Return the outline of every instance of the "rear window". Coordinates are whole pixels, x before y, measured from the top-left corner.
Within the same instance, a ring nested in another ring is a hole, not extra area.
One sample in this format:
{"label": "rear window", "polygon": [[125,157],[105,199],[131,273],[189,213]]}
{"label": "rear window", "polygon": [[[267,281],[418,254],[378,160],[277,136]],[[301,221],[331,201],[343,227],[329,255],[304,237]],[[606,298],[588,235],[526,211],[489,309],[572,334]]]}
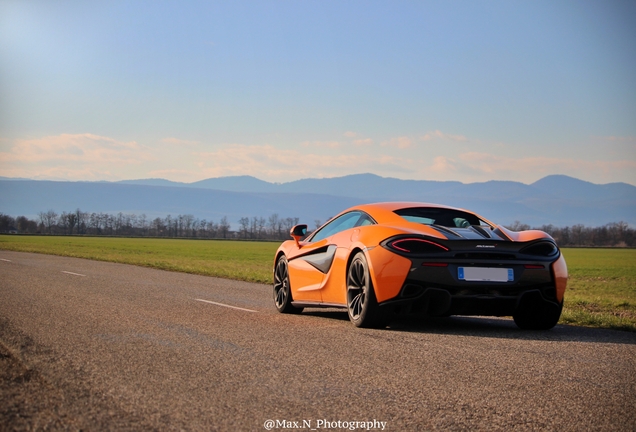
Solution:
{"label": "rear window", "polygon": [[394,212],[406,220],[412,222],[428,225],[437,225],[454,228],[465,228],[474,225],[488,225],[472,214],[457,210],[440,208],[418,207],[395,210]]}

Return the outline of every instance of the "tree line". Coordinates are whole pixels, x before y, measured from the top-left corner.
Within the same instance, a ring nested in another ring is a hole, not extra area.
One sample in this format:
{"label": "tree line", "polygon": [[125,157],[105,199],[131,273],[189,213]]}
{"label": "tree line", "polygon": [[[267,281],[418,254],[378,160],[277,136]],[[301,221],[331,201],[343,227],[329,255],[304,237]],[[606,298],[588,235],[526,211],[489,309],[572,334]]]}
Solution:
{"label": "tree line", "polygon": [[535,229],[543,231],[552,236],[560,247],[575,246],[604,247],[632,247],[636,246],[636,229],[630,228],[627,223],[622,221],[610,223],[597,227],[589,227],[579,224],[563,227],[556,227],[550,224],[532,228],[528,225],[515,221],[511,226],[506,227],[514,231],[519,231],[531,229]]}
{"label": "tree line", "polygon": [[58,213],[53,210],[38,213],[38,220],[32,220],[24,216],[13,217],[0,212],[0,233],[14,233],[64,235],[90,235],[150,237],[211,238],[219,238],[266,239],[281,240],[289,238],[289,230],[300,221],[297,217],[282,217],[275,213],[267,217],[244,217],[239,220],[239,228],[233,231],[226,215],[218,221],[201,219],[189,214],[172,216],[149,218],[144,214],[139,215],[122,213],[112,214],[100,212],[83,212],[79,208],[74,211]]}
{"label": "tree line", "polygon": [[[272,214],[267,218],[254,216],[239,218],[238,229],[233,230],[226,215],[218,222],[194,217],[189,214],[183,215],[149,218],[144,214],[140,215],[119,213],[115,214],[82,212],[79,208],[74,211],[58,213],[53,210],[38,213],[38,220],[32,220],[24,216],[13,217],[0,212],[0,233],[15,233],[65,235],[112,235],[119,236],[236,239],[260,239],[283,240],[288,239],[290,229],[300,221],[298,217],[282,217],[277,214]],[[636,247],[636,231],[625,222],[620,221],[597,227],[589,227],[579,224],[563,227],[545,225],[532,228],[544,231],[551,235],[560,246],[621,247]],[[529,225],[517,221],[506,227],[514,231],[532,229]],[[314,227],[319,228],[321,222],[317,219]]]}

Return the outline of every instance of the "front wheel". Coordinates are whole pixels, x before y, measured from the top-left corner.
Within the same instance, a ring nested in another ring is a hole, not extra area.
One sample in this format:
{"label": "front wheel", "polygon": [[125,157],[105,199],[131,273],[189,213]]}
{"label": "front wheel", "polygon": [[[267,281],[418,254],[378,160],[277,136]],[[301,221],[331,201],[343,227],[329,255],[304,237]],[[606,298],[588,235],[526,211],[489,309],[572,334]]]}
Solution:
{"label": "front wheel", "polygon": [[367,262],[364,253],[358,251],[351,263],[347,273],[347,306],[349,317],[353,324],[358,327],[375,328],[385,327],[386,323],[378,305],[370,277]]}
{"label": "front wheel", "polygon": [[274,273],[273,296],[276,309],[281,313],[300,313],[303,309],[292,306],[293,297],[292,299],[287,258],[283,255],[277,261]]}

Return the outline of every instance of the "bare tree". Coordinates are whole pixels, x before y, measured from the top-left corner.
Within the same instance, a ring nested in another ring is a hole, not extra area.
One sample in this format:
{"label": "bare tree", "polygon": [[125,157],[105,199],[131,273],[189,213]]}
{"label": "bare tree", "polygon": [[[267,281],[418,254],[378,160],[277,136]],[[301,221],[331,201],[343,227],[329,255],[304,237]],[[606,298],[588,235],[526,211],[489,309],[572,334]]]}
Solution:
{"label": "bare tree", "polygon": [[52,228],[55,223],[58,216],[56,212],[52,210],[48,210],[47,212],[42,212],[38,213],[39,216],[42,224],[46,227],[50,235],[51,233],[52,235]]}
{"label": "bare tree", "polygon": [[38,213],[38,217],[42,226],[46,226],[46,213],[41,211],[39,212]]}
{"label": "bare tree", "polygon": [[245,217],[242,217],[239,221],[240,229],[239,231],[244,238],[247,238],[249,224],[250,222],[249,218]]}
{"label": "bare tree", "polygon": [[209,237],[214,238],[218,236],[219,234],[219,225],[217,224],[213,221],[208,221],[207,224],[206,229]]}
{"label": "bare tree", "polygon": [[157,217],[151,223],[151,230],[155,236],[163,236],[166,228],[164,222],[161,218]]}
{"label": "bare tree", "polygon": [[517,220],[518,221],[514,221],[510,226],[506,227],[512,231],[521,231],[530,229],[530,226],[526,224],[524,224]]}
{"label": "bare tree", "polygon": [[175,218],[176,230],[176,236],[180,236],[182,235],[182,231],[185,224],[185,219],[184,221],[185,216],[180,214]]}
{"label": "bare tree", "polygon": [[257,230],[258,218],[255,216],[251,218],[250,225],[250,238],[255,239],[253,238],[257,238]]}
{"label": "bare tree", "polygon": [[270,235],[275,238],[279,238],[280,236],[280,229],[279,214],[275,213],[271,215],[270,216],[268,220],[268,226],[270,231]]}
{"label": "bare tree", "polygon": [[219,231],[223,238],[227,238],[230,229],[230,225],[226,216],[224,216],[221,220],[219,224]]}
{"label": "bare tree", "polygon": [[22,233],[28,233],[35,234],[37,231],[37,223],[31,220],[24,216],[18,216],[16,219],[17,230]]}
{"label": "bare tree", "polygon": [[200,225],[201,223],[199,219],[195,217],[191,225],[190,231],[190,235],[193,237],[197,237],[199,234]]}
{"label": "bare tree", "polygon": [[107,214],[103,214],[104,228],[106,232],[106,233],[111,235],[114,233],[115,225],[115,218],[113,215]]}
{"label": "bare tree", "polygon": [[264,217],[260,217],[256,220],[256,224],[257,238],[263,238],[265,233],[266,220]]}
{"label": "bare tree", "polygon": [[193,224],[194,224],[195,218],[193,215],[189,214],[185,215],[180,215],[179,218],[181,224],[181,228],[183,232],[182,235],[187,236],[191,236],[191,232]]}
{"label": "bare tree", "polygon": [[67,234],[68,226],[67,213],[63,211],[59,216],[58,219],[57,223],[57,227],[61,229],[63,234]]}
{"label": "bare tree", "polygon": [[[223,217],[219,224],[212,221],[200,220],[191,215],[180,215],[174,218],[169,215],[164,218],[156,218],[148,223],[146,215],[94,213],[89,214],[82,212],[78,208],[75,212],[58,214],[52,210],[38,213],[40,224],[24,216],[16,218],[0,213],[0,232],[7,232],[15,229],[25,233],[36,233],[47,230],[49,234],[82,234],[86,233],[108,235],[116,234],[123,235],[184,236],[191,237],[216,238],[220,237],[227,238],[233,234],[227,217]],[[597,227],[586,227],[581,224],[560,228],[550,224],[534,228],[544,231],[553,237],[560,246],[578,246],[631,247],[636,246],[636,229],[630,227],[626,222],[620,221]],[[245,238],[251,237],[255,239],[268,238],[285,239],[290,228],[300,222],[298,218],[282,218],[274,214],[267,219],[262,217],[242,218],[239,236]],[[516,230],[529,229],[529,225],[516,221],[509,228]],[[319,220],[314,220],[317,229],[322,224]]]}
{"label": "bare tree", "polygon": [[14,218],[8,215],[1,213],[0,214],[0,232],[9,232],[10,230],[15,228],[15,224],[16,222]]}
{"label": "bare tree", "polygon": [[78,207],[75,212],[76,217],[77,231],[78,234],[85,234],[88,220],[89,216],[87,212],[82,212]]}
{"label": "bare tree", "polygon": [[163,222],[166,228],[166,235],[170,237],[170,236],[174,235],[172,233],[172,223],[173,223],[171,215],[167,215],[164,220],[164,222]]}
{"label": "bare tree", "polygon": [[137,218],[138,225],[141,231],[141,235],[145,236],[146,235],[147,235],[148,226],[148,222],[147,217],[145,213],[143,213]]}

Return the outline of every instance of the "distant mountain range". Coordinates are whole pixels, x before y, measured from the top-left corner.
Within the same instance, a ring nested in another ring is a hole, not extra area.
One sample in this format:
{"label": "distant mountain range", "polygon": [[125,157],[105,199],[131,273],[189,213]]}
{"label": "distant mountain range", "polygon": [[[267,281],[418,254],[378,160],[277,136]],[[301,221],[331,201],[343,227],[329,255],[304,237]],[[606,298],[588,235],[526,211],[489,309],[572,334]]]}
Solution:
{"label": "distant mountain range", "polygon": [[23,215],[34,218],[38,212],[52,209],[58,212],[80,209],[90,212],[126,213],[145,214],[149,217],[184,214],[191,214],[199,218],[219,221],[224,215],[234,224],[242,217],[262,216],[267,217],[275,213],[283,217],[297,217],[312,226],[315,220],[324,221],[349,206],[367,202],[390,201],[420,201],[450,205],[470,209],[497,223],[508,224],[518,221],[534,226],[549,224],[560,226],[579,224],[594,226],[621,221],[636,225],[636,187],[625,183],[595,184],[562,175],[550,175],[530,185],[509,181],[495,181],[465,184],[454,181],[423,181],[386,178],[371,174],[361,174],[327,179],[306,179],[285,183],[269,183],[250,176],[212,178],[192,183],[182,183],[161,179],[146,179],[115,182],[66,182],[0,178],[0,212],[14,216]]}

